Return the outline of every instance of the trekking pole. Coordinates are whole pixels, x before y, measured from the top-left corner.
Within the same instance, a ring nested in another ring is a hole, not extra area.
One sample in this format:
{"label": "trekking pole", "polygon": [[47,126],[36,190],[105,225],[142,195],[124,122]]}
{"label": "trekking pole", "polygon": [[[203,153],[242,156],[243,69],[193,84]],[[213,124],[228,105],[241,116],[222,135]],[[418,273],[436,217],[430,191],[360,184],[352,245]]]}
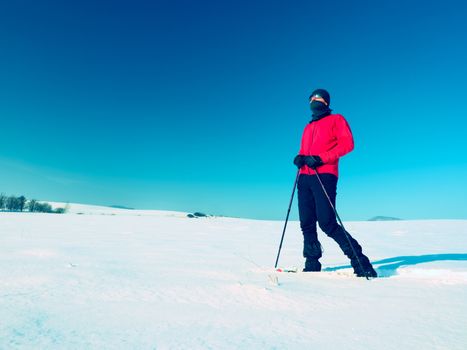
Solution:
{"label": "trekking pole", "polygon": [[358,263],[361,270],[365,272],[365,277],[368,281],[369,280],[368,273],[363,267],[353,246],[348,235],[349,235],[344,226],[341,219],[340,218],[326,190],[316,169],[317,168],[313,168],[313,169],[322,188],[328,200],[330,205],[334,212],[344,232],[344,236],[345,236],[350,246],[353,253],[356,258]]}
{"label": "trekking pole", "polygon": [[280,254],[283,241],[287,225],[290,212],[294,196],[295,190],[296,189],[300,173],[300,169],[298,169],[296,177],[294,184],[292,193],[286,217],[284,226],[280,243],[276,260],[275,264],[275,268],[277,268],[277,266]]}

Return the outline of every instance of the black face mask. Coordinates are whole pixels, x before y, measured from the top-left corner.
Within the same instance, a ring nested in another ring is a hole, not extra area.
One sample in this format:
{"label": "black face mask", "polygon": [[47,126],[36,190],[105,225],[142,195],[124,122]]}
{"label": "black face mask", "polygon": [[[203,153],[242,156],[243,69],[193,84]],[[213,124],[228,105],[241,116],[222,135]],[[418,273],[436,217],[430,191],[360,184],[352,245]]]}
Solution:
{"label": "black face mask", "polygon": [[310,108],[312,112],[312,121],[320,119],[330,114],[331,114],[331,109],[325,104],[319,101],[315,100],[310,103]]}
{"label": "black face mask", "polygon": [[321,113],[329,110],[329,108],[323,103],[319,101],[315,100],[310,103],[310,108],[314,115],[317,114],[321,114]]}

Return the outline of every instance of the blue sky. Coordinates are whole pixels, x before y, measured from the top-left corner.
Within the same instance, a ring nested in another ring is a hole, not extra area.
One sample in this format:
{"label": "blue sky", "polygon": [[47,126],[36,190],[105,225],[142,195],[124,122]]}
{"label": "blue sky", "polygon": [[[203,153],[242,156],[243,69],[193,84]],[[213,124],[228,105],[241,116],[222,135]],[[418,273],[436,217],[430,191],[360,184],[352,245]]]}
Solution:
{"label": "blue sky", "polygon": [[[285,216],[295,174],[292,161],[298,150],[302,131],[310,118],[308,97],[313,88],[326,88],[331,94],[333,111],[343,114],[351,125],[356,144],[355,151],[341,159],[337,207],[343,220],[362,220],[379,214],[410,219],[443,218],[467,219],[467,140],[467,110],[465,94],[467,90],[467,6],[461,1],[292,1],[129,1],[41,1],[17,1],[0,4],[0,114],[2,137],[0,156],[0,192],[41,199],[110,205],[116,204],[139,208],[197,211],[233,216],[282,220]],[[298,218],[295,203],[292,217]]]}

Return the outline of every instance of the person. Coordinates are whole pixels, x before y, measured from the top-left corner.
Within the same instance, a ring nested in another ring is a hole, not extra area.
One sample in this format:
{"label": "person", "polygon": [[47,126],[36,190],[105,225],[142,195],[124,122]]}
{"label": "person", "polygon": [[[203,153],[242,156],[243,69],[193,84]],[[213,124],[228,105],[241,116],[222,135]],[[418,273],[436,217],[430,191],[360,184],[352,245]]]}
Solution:
{"label": "person", "polygon": [[[321,265],[319,260],[322,256],[322,248],[318,239],[316,222],[326,235],[334,239],[349,259],[357,277],[376,277],[377,273],[373,268],[367,256],[363,254],[361,245],[336,221],[336,213],[328,201],[331,201],[335,209],[339,158],[352,151],[354,147],[352,132],[345,118],[339,114],[333,114],[330,108],[330,95],[325,89],[316,89],[309,98],[312,119],[304,130],[299,153],[294,159],[294,164],[300,169],[298,183],[298,201],[300,224],[304,240],[303,256],[306,260],[303,271],[321,271]],[[319,180],[321,181],[329,197],[324,192]]]}

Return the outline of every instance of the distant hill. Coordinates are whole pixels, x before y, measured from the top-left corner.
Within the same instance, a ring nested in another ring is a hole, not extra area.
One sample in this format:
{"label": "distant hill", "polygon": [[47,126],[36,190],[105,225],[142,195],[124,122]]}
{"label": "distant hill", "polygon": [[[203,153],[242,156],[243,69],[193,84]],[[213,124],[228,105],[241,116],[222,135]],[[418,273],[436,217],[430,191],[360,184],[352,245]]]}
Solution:
{"label": "distant hill", "polygon": [[135,208],[127,207],[119,205],[112,205],[108,207],[112,208],[123,209],[131,210],[135,210]]}
{"label": "distant hill", "polygon": [[393,221],[402,220],[402,219],[394,217],[382,216],[376,216],[369,219],[367,220],[370,221]]}

